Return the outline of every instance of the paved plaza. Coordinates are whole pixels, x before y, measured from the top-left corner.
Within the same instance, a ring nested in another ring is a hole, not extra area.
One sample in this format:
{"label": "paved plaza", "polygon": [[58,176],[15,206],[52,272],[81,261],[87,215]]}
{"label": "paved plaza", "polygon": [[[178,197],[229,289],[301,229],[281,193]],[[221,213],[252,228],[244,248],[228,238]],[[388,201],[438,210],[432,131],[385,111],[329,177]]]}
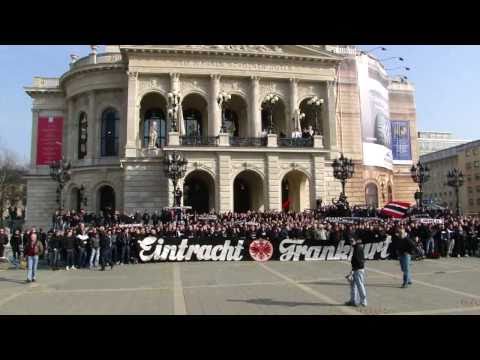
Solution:
{"label": "paved plaza", "polygon": [[43,315],[47,314],[78,315],[82,314],[115,315],[169,315],[173,314],[184,315],[271,315],[275,314],[308,315],[421,314],[480,314],[480,258],[455,259],[413,261],[413,286],[407,289],[401,289],[401,273],[397,261],[367,261],[367,287],[369,306],[365,308],[346,307],[342,305],[348,299],[349,287],[345,277],[350,268],[350,263],[341,261],[293,262],[220,262],[162,263],[119,266],[105,272],[84,270],[64,271],[40,270],[37,283],[25,284],[26,274],[24,270],[0,270],[0,314]]}

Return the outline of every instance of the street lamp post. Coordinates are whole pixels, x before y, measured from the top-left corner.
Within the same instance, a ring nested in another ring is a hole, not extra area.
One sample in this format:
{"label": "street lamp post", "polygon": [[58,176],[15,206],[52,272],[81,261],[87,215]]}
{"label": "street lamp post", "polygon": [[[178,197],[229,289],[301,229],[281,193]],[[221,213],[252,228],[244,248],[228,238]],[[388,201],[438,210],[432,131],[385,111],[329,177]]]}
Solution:
{"label": "street lamp post", "polygon": [[53,180],[57,182],[57,188],[56,192],[57,196],[56,201],[59,205],[60,209],[63,209],[64,205],[62,195],[65,184],[70,180],[71,176],[70,170],[71,168],[71,164],[63,159],[57,161],[53,161],[50,165],[50,176]]}
{"label": "street lamp post", "polygon": [[321,108],[324,103],[324,99],[318,98],[317,96],[313,96],[307,103],[307,104],[313,107],[315,112],[315,131],[318,135],[320,133],[318,123],[318,115]]}
{"label": "street lamp post", "polygon": [[177,121],[179,110],[180,98],[181,100],[180,94],[178,91],[168,92],[168,107],[169,105],[168,114],[169,115],[171,122],[171,129],[174,133],[178,131],[177,126]]}
{"label": "street lamp post", "polygon": [[339,159],[335,159],[332,164],[333,170],[333,174],[335,178],[341,181],[342,188],[342,192],[340,195],[339,203],[343,204],[347,207],[347,198],[345,194],[345,190],[346,182],[348,179],[352,178],[355,172],[354,165],[352,160],[344,157],[343,152]]}
{"label": "street lamp post", "polygon": [[273,109],[275,105],[279,100],[279,96],[272,94],[268,94],[262,104],[262,107],[267,110],[267,111],[269,115],[269,126],[268,131],[269,135],[274,133],[273,120]]}
{"label": "street lamp post", "polygon": [[227,105],[231,100],[231,95],[227,93],[223,90],[217,97],[217,102],[221,109],[221,113],[222,123],[220,132],[222,133],[226,133],[227,131],[226,126],[225,115],[227,107]]}
{"label": "street lamp post", "polygon": [[464,177],[463,173],[459,170],[455,168],[454,168],[447,173],[447,186],[452,187],[455,189],[456,199],[456,211],[458,216],[460,215],[459,194],[459,189],[464,183]]}
{"label": "street lamp post", "polygon": [[172,181],[174,189],[173,188],[174,202],[174,206],[179,207],[181,206],[182,191],[178,189],[178,181],[184,177],[186,172],[187,168],[188,161],[178,153],[174,152],[170,154],[166,154],[163,163],[165,176]]}
{"label": "street lamp post", "polygon": [[415,198],[418,202],[418,208],[423,207],[423,185],[430,179],[429,169],[427,165],[422,165],[419,160],[416,166],[412,165],[410,172],[411,172],[411,177],[414,182],[418,184],[420,190],[415,194]]}

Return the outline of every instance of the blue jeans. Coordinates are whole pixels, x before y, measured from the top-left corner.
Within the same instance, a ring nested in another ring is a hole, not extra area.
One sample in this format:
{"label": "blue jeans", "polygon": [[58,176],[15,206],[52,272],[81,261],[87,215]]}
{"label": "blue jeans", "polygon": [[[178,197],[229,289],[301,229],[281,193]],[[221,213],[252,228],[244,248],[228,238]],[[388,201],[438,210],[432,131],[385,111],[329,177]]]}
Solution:
{"label": "blue jeans", "polygon": [[79,248],[77,253],[78,259],[78,267],[81,268],[85,267],[86,266],[87,258],[87,254],[86,249],[83,248]]}
{"label": "blue jeans", "polygon": [[130,262],[130,249],[129,245],[124,245],[122,248],[122,253],[121,260],[123,264],[129,264]]}
{"label": "blue jeans", "polygon": [[90,268],[95,267],[93,266],[98,267],[99,265],[100,249],[98,248],[93,248],[91,249],[90,264]]}
{"label": "blue jeans", "polygon": [[401,269],[403,273],[403,285],[411,284],[411,276],[410,267],[411,259],[411,255],[407,254],[402,254],[400,257],[400,263]]}
{"label": "blue jeans", "polygon": [[356,305],[360,304],[367,305],[367,295],[365,285],[365,274],[364,269],[353,271],[353,280],[351,283],[351,297],[350,301]]}
{"label": "blue jeans", "polygon": [[36,279],[36,275],[37,271],[38,263],[39,256],[37,255],[35,256],[28,256],[27,258],[28,264],[27,279],[31,281]]}
{"label": "blue jeans", "polygon": [[74,250],[72,249],[67,249],[66,260],[67,265],[68,267],[72,267],[74,264]]}
{"label": "blue jeans", "polygon": [[60,259],[61,256],[60,251],[59,249],[51,249],[49,250],[50,260],[50,265],[52,268],[56,268],[59,267]]}
{"label": "blue jeans", "polygon": [[435,250],[435,245],[434,240],[435,239],[431,238],[427,240],[426,249],[426,251],[427,255],[431,255]]}

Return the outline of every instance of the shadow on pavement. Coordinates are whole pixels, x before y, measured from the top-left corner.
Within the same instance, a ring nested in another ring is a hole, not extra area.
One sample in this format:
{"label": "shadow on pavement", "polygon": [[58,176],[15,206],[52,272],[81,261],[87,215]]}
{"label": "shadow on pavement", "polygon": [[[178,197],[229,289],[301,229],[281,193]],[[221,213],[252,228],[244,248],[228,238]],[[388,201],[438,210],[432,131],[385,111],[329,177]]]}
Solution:
{"label": "shadow on pavement", "polygon": [[10,279],[2,277],[0,277],[0,282],[8,282],[20,284],[25,284],[26,282],[27,281],[20,280]]}
{"label": "shadow on pavement", "polygon": [[[347,283],[337,282],[298,282],[308,285],[323,285],[340,286],[344,286],[349,287],[351,286]],[[401,285],[391,284],[370,284],[366,283],[365,286],[368,288],[378,288],[376,287],[385,288],[399,288],[400,286]]]}
{"label": "shadow on pavement", "polygon": [[241,302],[253,304],[258,305],[265,305],[286,306],[290,307],[303,306],[345,306],[342,304],[334,304],[322,303],[300,302],[282,301],[278,301],[267,298],[261,298],[257,299],[240,300],[230,299],[226,301],[233,302]]}

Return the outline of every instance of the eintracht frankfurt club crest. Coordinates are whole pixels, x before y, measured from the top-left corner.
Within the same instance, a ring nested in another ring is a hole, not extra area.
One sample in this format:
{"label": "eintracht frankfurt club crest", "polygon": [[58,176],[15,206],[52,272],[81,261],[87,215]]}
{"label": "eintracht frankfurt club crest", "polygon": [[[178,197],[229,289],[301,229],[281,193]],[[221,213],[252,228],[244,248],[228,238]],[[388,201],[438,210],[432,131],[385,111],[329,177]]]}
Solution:
{"label": "eintracht frankfurt club crest", "polygon": [[251,243],[249,247],[249,253],[252,258],[256,261],[263,262],[270,260],[273,254],[273,247],[271,243],[267,240],[259,239],[261,240],[256,240]]}

